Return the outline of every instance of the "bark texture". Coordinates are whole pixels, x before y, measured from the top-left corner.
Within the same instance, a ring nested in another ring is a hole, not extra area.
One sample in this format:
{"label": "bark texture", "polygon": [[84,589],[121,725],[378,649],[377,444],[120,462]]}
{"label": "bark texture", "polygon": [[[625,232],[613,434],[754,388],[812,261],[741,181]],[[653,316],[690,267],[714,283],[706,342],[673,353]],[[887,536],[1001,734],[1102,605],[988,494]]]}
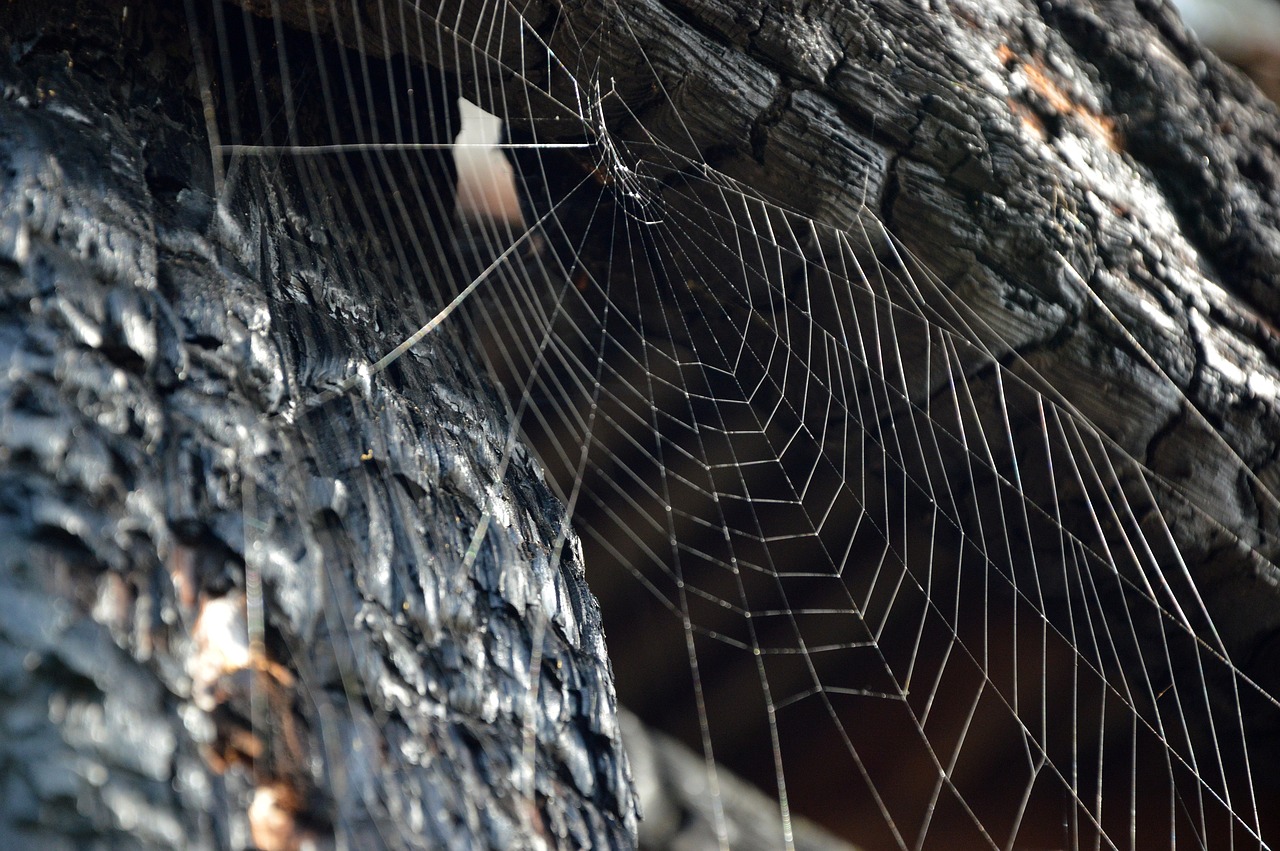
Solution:
{"label": "bark texture", "polygon": [[[245,159],[218,205],[185,17],[168,5],[85,3],[6,7],[0,113],[0,293],[0,458],[0,765],[0,844],[7,848],[626,847],[634,843],[636,813],[596,605],[583,580],[580,550],[573,541],[551,560],[565,515],[523,451],[496,477],[507,436],[504,415],[457,340],[438,335],[403,363],[396,384],[304,414],[298,404],[344,374],[353,353],[376,352],[429,316],[424,298],[453,258],[423,251],[397,275],[368,229],[330,227],[342,201],[316,189],[348,184],[332,168],[373,189],[399,177],[440,192],[439,219],[451,217],[452,182],[446,157],[289,163]],[[436,73],[416,72],[442,118],[454,110],[449,83]],[[466,555],[485,511],[495,516],[472,559]]]}

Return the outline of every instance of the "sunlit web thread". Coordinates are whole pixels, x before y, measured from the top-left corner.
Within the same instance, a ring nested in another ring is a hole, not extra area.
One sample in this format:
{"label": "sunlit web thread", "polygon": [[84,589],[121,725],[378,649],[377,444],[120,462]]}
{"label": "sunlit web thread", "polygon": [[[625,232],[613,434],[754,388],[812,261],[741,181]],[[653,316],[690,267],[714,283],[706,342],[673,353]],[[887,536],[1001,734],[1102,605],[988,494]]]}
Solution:
{"label": "sunlit web thread", "polygon": [[[916,430],[916,418],[906,417],[900,419],[895,409],[905,405],[908,411],[915,414],[927,424],[931,439],[936,442],[948,443],[959,447],[967,462],[978,466],[997,476],[1001,489],[1013,492],[1025,509],[1046,511],[1033,504],[1023,491],[1015,470],[1010,474],[1003,471],[984,435],[970,435],[962,429],[952,431],[928,410],[919,408],[905,388],[905,378],[892,375],[891,368],[894,361],[901,368],[901,344],[896,338],[892,319],[895,314],[918,316],[920,311],[917,305],[898,303],[886,288],[883,293],[874,290],[870,295],[872,308],[882,310],[888,315],[890,324],[885,325],[886,337],[859,343],[860,351],[869,351],[858,361],[857,368],[869,375],[873,384],[873,389],[868,400],[864,400],[861,394],[853,394],[855,406],[867,404],[871,407],[870,412],[864,414],[859,407],[850,407],[847,401],[843,409],[835,402],[843,397],[832,382],[824,382],[823,374],[809,375],[804,382],[806,393],[802,402],[793,403],[784,380],[780,385],[771,378],[768,369],[764,368],[762,382],[774,382],[772,388],[779,397],[772,409],[762,416],[757,416],[748,404],[749,415],[754,419],[754,430],[760,434],[773,451],[773,458],[763,460],[771,464],[780,463],[788,448],[801,432],[799,428],[789,435],[789,439],[778,445],[770,443],[769,428],[777,416],[786,415],[805,422],[805,404],[812,389],[815,396],[825,394],[828,403],[832,404],[836,415],[827,419],[843,418],[846,423],[852,423],[861,433],[857,439],[869,441],[880,455],[881,462],[887,467],[903,467],[894,473],[909,481],[910,486],[935,497],[939,492],[928,478],[916,479],[903,465],[900,459],[903,452],[904,439],[921,443],[923,438]],[[1115,512],[1117,507],[1113,499],[1125,500],[1123,487],[1113,486],[1117,478],[1114,472],[1098,469],[1094,460],[1092,447],[1103,446],[1103,459],[1109,458],[1105,436],[1097,432],[1086,422],[1081,422],[1079,413],[1059,409],[1054,403],[1046,408],[1045,421],[1053,423],[1054,435],[1065,443],[1076,447],[1076,451],[1068,454],[1064,460],[1071,462],[1069,472],[1081,491],[1097,494],[1096,504],[1102,509],[1102,513]],[[744,483],[742,496],[749,505],[745,523],[753,526],[748,537],[759,544],[784,543],[786,539],[796,537],[807,537],[820,531],[822,525],[813,517],[809,517],[803,496],[805,489],[788,480],[787,485],[789,492],[780,499],[770,496],[752,495]],[[697,219],[681,218],[676,214],[664,209],[663,217],[650,219],[647,213],[656,204],[647,192],[640,193],[642,215],[628,217],[618,220],[615,238],[621,246],[629,242],[641,242],[647,239],[655,240],[664,250],[658,254],[660,264],[668,257],[679,257],[681,253],[701,251],[696,242],[692,246],[684,239],[680,229],[702,234],[704,239],[718,239],[717,233],[706,229]],[[938,332],[938,346],[941,350],[940,358],[944,361],[958,388],[953,401],[957,409],[967,406],[972,409],[976,405],[969,390],[960,351],[971,352],[977,347],[982,357],[995,360],[994,353],[981,348],[980,337],[976,335],[970,336],[960,331],[953,330],[955,326],[949,322],[944,325],[936,316],[924,316],[930,328],[926,341],[932,351],[934,330]],[[666,536],[671,548],[670,562],[675,565],[674,569],[666,566],[667,558],[657,553],[653,554],[654,561],[664,565],[654,569],[666,572],[676,581],[681,595],[705,595],[708,600],[714,602],[727,602],[740,613],[761,617],[761,611],[754,609],[745,592],[738,592],[739,601],[734,602],[694,586],[683,578],[680,565],[690,554],[687,546],[680,541],[680,530],[673,510],[671,519],[666,520]],[[779,237],[760,228],[771,224],[766,218],[761,225],[754,222],[748,209],[739,220],[732,214],[726,214],[738,247],[745,262],[749,262],[751,249],[767,248],[780,256],[793,251],[794,235],[784,243]],[[810,328],[794,328],[788,323],[778,335],[777,350],[781,351],[783,356],[793,358],[805,358],[813,352],[806,341],[816,336],[824,340],[823,350],[834,350],[851,358],[850,352],[841,350],[840,341],[832,337],[823,329],[813,330],[813,316],[806,316],[802,308],[799,312],[801,319],[808,319]],[[755,507],[769,502],[800,506],[811,530],[799,533],[785,532],[780,536],[771,536],[760,527],[765,525]],[[637,365],[641,367],[644,375],[641,383],[634,383],[622,374],[611,374],[610,377],[622,381],[627,390],[652,401],[660,395],[659,387],[666,380],[660,377],[657,365],[660,358],[669,358],[669,352],[645,345],[642,349]],[[695,370],[727,372],[730,379],[734,377],[734,369],[726,370],[716,364],[728,363],[735,368],[743,364],[745,359],[754,361],[757,368],[771,362],[770,357],[749,349],[744,333],[739,349],[732,359],[724,351],[704,352],[706,358],[695,356],[689,364],[674,358],[677,369],[691,365]],[[587,461],[587,453],[583,451],[583,447],[597,446],[607,448],[605,444],[595,443],[590,420],[569,417],[569,428],[555,433],[566,435],[566,457],[584,459],[569,468],[581,471],[586,465],[608,476],[610,471]],[[1099,537],[1103,544],[1090,546],[1064,525],[1056,510],[1046,512],[1052,525],[1057,528],[1067,542],[1063,549],[1070,549],[1074,558],[1084,559],[1087,563],[1101,564],[1117,560],[1117,556],[1109,552],[1105,535]],[[668,465],[663,461],[674,447],[662,436],[663,428],[658,419],[659,413],[651,408],[648,413],[650,438],[637,440],[641,452],[649,452],[649,460],[656,461],[661,472],[659,489],[668,487],[671,476]],[[1001,574],[1001,565],[1009,557],[991,553],[991,547],[986,540],[987,531],[982,528],[980,518],[978,530],[969,531],[955,516],[957,512],[953,507],[949,515],[940,510],[939,515],[943,520],[962,533],[966,539],[978,551],[980,560],[995,573]],[[533,335],[541,359],[543,352],[551,352],[547,357],[559,359],[562,366],[572,374],[578,375],[584,364],[550,337],[550,330],[557,314],[553,312],[551,318],[540,320]],[[887,564],[898,563],[905,569],[899,576],[899,583],[909,572],[905,570],[908,560],[905,544],[896,548],[889,539],[892,534],[893,523],[889,517],[891,506],[882,505],[884,520],[868,511],[864,511],[866,522],[878,528],[880,535],[886,539],[885,549],[877,572]],[[640,190],[648,187],[631,183],[632,173],[626,166],[620,153],[608,142],[605,146],[606,153],[600,160],[603,173],[622,178],[620,185],[625,188],[630,185]],[[713,421],[709,422],[700,419],[700,415],[691,410],[687,412],[688,420],[700,432],[711,433],[717,429],[717,421],[722,423],[730,417],[722,413],[722,408],[733,400],[712,396],[707,399],[715,412]],[[877,285],[884,286],[883,278],[886,268],[881,266],[868,273],[860,268],[852,275],[846,271],[839,275],[831,276],[833,283],[837,281],[853,287],[860,281],[861,285],[871,289],[871,282],[876,281]],[[691,649],[693,634],[706,635],[711,632],[689,615],[691,604],[686,598],[679,601],[670,601],[683,620],[683,627]],[[567,387],[569,396],[586,394],[593,395],[610,392],[602,387],[600,376],[611,371],[600,361],[596,361],[596,378],[582,380],[577,387]],[[1017,580],[1012,574],[1003,574],[998,577],[1013,587],[1016,594],[1033,606],[1033,610],[1043,615],[1045,608],[1044,602],[1035,597],[1039,592],[1024,588],[1019,588]],[[535,417],[545,419],[546,415],[537,405],[529,405],[530,392],[527,385],[516,394],[518,400],[516,404],[508,404],[508,408],[513,414],[523,406]],[[566,386],[557,378],[545,379],[538,375],[539,369],[533,369],[528,383],[550,382],[545,387],[548,396],[555,398],[555,393],[565,394]],[[856,602],[850,597],[847,608],[843,610],[862,618],[869,607],[869,602],[874,593],[876,585],[874,580],[866,593],[866,600]],[[373,138],[367,142],[357,142],[362,153],[378,153],[380,149],[390,151],[395,149],[396,141],[386,142]],[[503,312],[504,316],[539,310],[540,299],[535,294],[513,309]],[[1008,525],[1002,518],[999,528],[991,533],[1001,539],[994,546],[1009,549],[1010,545]],[[764,564],[754,564],[750,567],[762,569],[765,574],[780,577],[778,568],[769,564],[770,548],[765,546],[763,556]],[[785,303],[789,295],[769,282],[765,292],[769,300],[781,304]],[[607,486],[615,489],[594,497],[595,501],[605,504],[626,495],[615,492],[620,489],[616,483],[609,482]],[[742,478],[747,465],[755,462],[734,456],[727,464],[728,468],[737,472],[738,478]],[[576,112],[583,121],[585,131],[596,127],[599,123],[592,114],[592,109]],[[568,275],[557,259],[538,259],[538,263],[547,262],[551,268],[546,271],[564,278]],[[807,660],[814,649],[806,647],[803,635],[796,635],[797,641],[792,649]],[[513,283],[533,288],[538,287],[540,282],[523,277],[524,273],[515,270],[512,274]],[[610,321],[628,323],[621,313],[614,313],[607,319],[603,317],[596,320],[601,329],[607,329]],[[484,40],[469,36],[464,38],[452,33],[455,48],[468,42],[472,47]],[[763,321],[773,321],[780,311],[763,309],[751,314]],[[996,363],[996,370],[1000,380],[1020,380],[1007,371],[1003,365]],[[768,648],[761,647],[754,639],[746,644],[738,643],[745,648],[763,655]],[[838,573],[845,557],[829,556],[830,570]],[[929,588],[931,574],[927,573],[923,578],[911,577],[921,590]],[[728,534],[732,522],[722,516],[712,521],[713,525],[718,524]],[[815,264],[816,270],[829,275],[832,261],[824,260]],[[749,401],[755,393],[740,384],[735,393]],[[713,771],[716,763],[708,737],[704,736],[707,742],[708,766]],[[1158,603],[1154,592],[1133,587],[1152,604]],[[668,497],[664,498],[658,490],[653,490],[647,495],[669,505],[672,500]],[[815,673],[816,686],[818,695],[831,693]],[[768,271],[744,269],[744,274],[755,274],[761,277],[768,283]],[[717,180],[716,187],[726,192],[733,192],[730,182]],[[582,473],[578,472],[572,476],[572,487],[577,489],[582,483]],[[912,285],[916,285],[919,277],[908,272],[901,277]],[[643,335],[644,328],[630,327],[624,329],[628,335]],[[881,809],[886,820],[892,824],[896,819],[886,806]],[[781,617],[794,617],[798,612],[784,605]],[[471,50],[473,62],[480,64],[479,56],[483,54],[483,48]],[[974,653],[974,658],[980,666],[984,668],[990,663],[978,653]],[[720,562],[732,570],[740,563],[737,558]],[[869,646],[875,648],[880,639],[878,631],[873,633]],[[691,663],[696,667],[698,663],[698,652],[690,649]],[[748,203],[765,206],[769,203],[751,196]],[[1017,708],[1015,687],[1014,700],[1011,704],[1015,719],[1020,718]],[[588,282],[607,291],[607,280]],[[638,256],[643,256],[638,252],[630,251],[626,253],[634,265]],[[1007,431],[995,436],[1002,440],[1007,439],[1012,444],[1012,435]],[[1185,614],[1171,619],[1190,627]],[[772,701],[772,710],[776,711],[783,702],[793,702],[785,699]],[[931,606],[938,607],[933,593],[925,592]],[[712,719],[704,718],[699,719],[705,730],[712,725]],[[768,676],[761,675],[761,687],[767,690],[769,686]],[[1134,704],[1130,701],[1129,708],[1134,714],[1135,724],[1140,720]],[[780,747],[775,739],[773,746],[775,757],[781,758]],[[720,496],[712,483],[702,489]],[[893,607],[892,596],[889,603],[885,604],[885,618]],[[878,424],[887,417],[889,426],[884,432]],[[905,698],[907,688],[904,680],[900,687],[902,694],[896,697]],[[1139,529],[1136,544],[1139,548],[1143,546],[1142,533]],[[596,96],[594,103],[603,103],[604,98],[598,96],[599,87],[595,86]],[[506,108],[512,114],[517,114],[520,110],[508,104]],[[1043,396],[1037,390],[1035,396],[1038,405],[1043,402]],[[1044,441],[1049,442],[1050,431],[1047,425],[1044,432]],[[728,636],[716,635],[717,640],[727,642],[731,640]],[[726,285],[732,287],[735,281],[727,275],[725,281]],[[712,217],[722,214],[717,210],[713,209],[707,212]],[[1195,630],[1191,629],[1197,641],[1205,641]],[[352,85],[351,78],[356,74],[348,71],[348,88]],[[576,431],[583,436],[580,442],[572,438]],[[958,414],[956,420],[963,424],[966,415]],[[904,270],[908,259],[896,261]],[[890,367],[884,366],[885,354],[889,355]],[[970,652],[970,648],[961,643],[961,652]],[[1119,581],[1133,583],[1132,579],[1122,576]],[[1146,472],[1138,480],[1147,485]],[[940,769],[939,776],[946,780],[947,772]],[[909,841],[899,834],[899,843],[904,844]],[[718,430],[727,433],[731,430],[721,425]],[[562,419],[568,416],[568,408],[563,408]],[[871,324],[878,330],[881,326],[878,320]],[[778,774],[780,787],[783,773],[780,767]],[[600,415],[602,421],[609,422],[608,415]],[[644,445],[651,442],[653,449],[645,450]],[[555,215],[550,211],[550,221],[554,225]],[[483,67],[487,72],[492,65],[486,62]],[[395,211],[394,216],[403,217],[405,213]],[[705,309],[700,302],[695,308],[700,311]],[[801,263],[810,263],[809,259],[800,257]],[[436,27],[435,34],[440,37],[442,30]],[[857,751],[853,744],[848,743],[849,750]],[[1110,497],[1109,493],[1119,493],[1119,498]],[[721,840],[725,838],[723,825],[721,827]],[[748,302],[751,298],[751,290],[747,287]],[[1127,511],[1123,503],[1118,507],[1122,511]],[[918,725],[923,728],[926,722],[922,719]],[[504,3],[500,8],[504,11],[509,9]],[[961,747],[956,746],[955,755],[959,754]],[[655,235],[649,236],[647,231],[656,231]],[[917,657],[912,653],[912,666]],[[681,388],[675,385],[674,390],[679,393]],[[1039,574],[1036,570],[1032,578],[1038,578]],[[367,68],[359,73],[370,74]],[[953,506],[956,500],[953,496],[950,500]],[[1122,684],[1113,688],[1128,688]],[[1192,768],[1196,774],[1201,774],[1200,770]],[[1047,454],[1053,458],[1052,448]],[[1000,412],[1007,416],[1007,409]],[[1238,672],[1232,671],[1233,676],[1238,676]],[[784,318],[792,315],[784,312]],[[686,517],[687,521],[698,517]],[[1109,631],[1109,627],[1104,623],[1103,627]],[[669,278],[679,277],[673,273]],[[1143,572],[1141,576],[1145,579],[1147,574]],[[592,416],[597,416],[593,407]],[[1074,628],[1074,619],[1069,620]],[[859,522],[865,518],[860,514]],[[512,416],[512,422],[519,418]],[[839,262],[844,262],[842,254]],[[589,336],[584,331],[581,336]],[[784,478],[789,479],[784,470]],[[1027,792],[1032,787],[1028,783]],[[684,391],[691,392],[685,386]],[[1134,459],[1125,459],[1128,463]],[[1203,804],[1199,808],[1203,813]],[[1072,646],[1077,646],[1072,639]],[[673,152],[663,151],[669,155]],[[601,330],[602,335],[608,332]],[[1004,510],[1001,504],[1001,515]],[[947,481],[947,489],[951,486]],[[896,426],[901,421],[901,427]],[[920,451],[918,447],[914,451]]]}
{"label": "sunlit web thread", "polygon": [[1006,485],[1010,483],[1006,481]]}
{"label": "sunlit web thread", "polygon": [[1011,483],[1006,481],[1006,485],[1009,484]]}
{"label": "sunlit web thread", "polygon": [[1006,482],[1006,485],[1010,483],[1008,482]]}

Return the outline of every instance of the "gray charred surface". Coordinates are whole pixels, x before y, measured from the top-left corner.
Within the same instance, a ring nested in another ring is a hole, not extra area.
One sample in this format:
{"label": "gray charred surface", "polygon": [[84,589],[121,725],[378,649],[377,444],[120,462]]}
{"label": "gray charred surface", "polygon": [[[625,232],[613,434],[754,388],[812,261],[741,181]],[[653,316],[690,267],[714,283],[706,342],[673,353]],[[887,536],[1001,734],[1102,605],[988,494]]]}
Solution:
{"label": "gray charred surface", "polygon": [[[523,451],[497,479],[508,428],[501,407],[456,340],[439,334],[398,365],[393,382],[306,414],[299,405],[346,374],[354,358],[383,349],[431,315],[431,293],[452,261],[448,246],[412,246],[375,205],[358,226],[336,227],[356,207],[333,188],[412,180],[442,222],[452,214],[452,174],[440,155],[291,162],[246,157],[224,175],[226,193],[219,207],[186,19],[168,4],[11,4],[2,14],[0,133],[0,572],[0,844],[7,848],[244,847],[516,847],[544,840],[555,846],[629,847],[634,842],[635,810],[596,605],[583,580],[580,550],[573,539],[551,560],[565,514]],[[420,122],[440,126],[455,107],[448,79],[414,71],[427,100]],[[324,103],[314,90],[296,89],[300,138],[325,123],[306,116]],[[494,514],[474,560],[464,557],[484,513]],[[270,94],[278,68],[264,62],[257,82]],[[259,26],[229,8],[226,28]],[[411,257],[399,266],[386,260],[392,243]],[[253,628],[258,591],[266,623]]]}

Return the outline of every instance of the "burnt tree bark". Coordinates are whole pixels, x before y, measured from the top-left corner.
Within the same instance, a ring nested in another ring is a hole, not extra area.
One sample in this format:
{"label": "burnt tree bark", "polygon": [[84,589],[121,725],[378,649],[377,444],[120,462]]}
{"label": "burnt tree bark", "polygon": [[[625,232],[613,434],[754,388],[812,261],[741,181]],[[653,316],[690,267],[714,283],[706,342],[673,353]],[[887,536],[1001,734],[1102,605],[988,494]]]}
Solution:
{"label": "burnt tree bark", "polygon": [[[636,816],[597,613],[574,546],[550,563],[564,513],[523,454],[495,481],[508,424],[463,340],[430,338],[391,375],[310,415],[298,406],[342,376],[352,354],[379,351],[427,319],[465,261],[448,244],[416,245],[387,207],[312,190],[365,185],[384,200],[400,179],[422,187],[439,232],[450,227],[450,167],[440,157],[361,154],[326,160],[240,160],[236,176],[209,160],[210,115],[192,54],[192,18],[161,6],[74,2],[3,12],[3,337],[0,494],[5,788],[0,835],[15,844],[296,847],[306,841],[383,845],[631,844]],[[418,38],[418,27],[482,33],[491,4],[449,3],[406,26],[373,1],[337,4],[244,3],[278,22],[221,10],[223,28],[264,28],[266,41],[323,37],[334,66],[389,55],[444,116],[457,90],[483,104],[530,103],[527,123],[508,113],[514,132],[578,140],[582,123],[558,104],[580,100],[554,61],[610,82],[601,117],[626,166],[646,169],[658,204],[689,204],[680,171],[701,161],[836,233],[890,231],[942,285],[924,300],[939,324],[970,322],[969,334],[1034,389],[1079,412],[1166,483],[1134,511],[1171,518],[1166,560],[1184,559],[1245,673],[1275,694],[1279,631],[1276,489],[1280,486],[1278,130],[1275,108],[1191,39],[1162,2],[957,4],[843,3],[796,12],[785,2],[527,2],[520,12],[544,42],[513,26],[484,46],[511,62],[501,90],[475,79],[468,42]],[[338,114],[390,128],[387,112],[312,77],[290,129],[243,109],[259,134],[326,142],[325,98],[339,98]],[[980,427],[1002,392],[976,356],[971,377]],[[943,379],[906,359],[904,400],[929,399]],[[260,87],[241,96],[284,103],[269,60],[245,71]],[[1263,703],[1248,720],[1264,752],[1274,753],[1275,711]],[[978,514],[1002,482],[976,483],[961,509]],[[721,332],[740,326],[745,306],[720,298]],[[796,256],[819,257],[834,249],[819,236],[793,245]],[[712,250],[684,270],[693,276],[730,259]],[[482,515],[503,512],[468,558]],[[904,464],[955,474],[940,458],[903,459]],[[582,262],[602,264],[609,247],[587,241]],[[564,174],[583,174],[596,164],[563,154]],[[260,587],[265,625],[253,627]],[[219,180],[235,191],[215,204]],[[350,228],[317,227],[347,215]]]}
{"label": "burnt tree bark", "polygon": [[[504,415],[457,340],[434,339],[398,371],[397,386],[291,419],[287,415],[305,384],[339,376],[348,353],[375,351],[428,318],[424,295],[454,254],[420,252],[414,282],[386,272],[385,249],[366,228],[337,229],[320,216],[343,202],[315,189],[349,184],[324,172],[341,166],[359,184],[389,195],[395,178],[441,194],[434,207],[442,223],[451,216],[452,168],[445,153],[386,162],[246,162],[234,194],[217,205],[187,17],[167,4],[68,3],[6,7],[0,156],[3,160],[3,326],[0,645],[4,668],[0,845],[11,848],[514,847],[543,839],[555,845],[626,847],[634,841],[635,811],[598,616],[575,545],[551,559],[564,514],[523,452],[499,480],[495,464],[506,443]],[[436,72],[406,69],[444,117],[455,109],[451,84]],[[498,513],[473,559],[465,556],[483,512]],[[294,91],[308,111],[324,102]],[[266,623],[254,627],[259,589]]]}

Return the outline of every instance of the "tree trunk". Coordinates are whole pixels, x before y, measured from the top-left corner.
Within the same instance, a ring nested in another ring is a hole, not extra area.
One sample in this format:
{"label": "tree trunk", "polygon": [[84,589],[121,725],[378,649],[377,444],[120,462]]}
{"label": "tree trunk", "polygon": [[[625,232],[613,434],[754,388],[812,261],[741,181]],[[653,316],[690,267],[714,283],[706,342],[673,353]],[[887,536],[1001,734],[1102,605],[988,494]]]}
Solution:
{"label": "tree trunk", "polygon": [[[381,148],[386,140],[449,141],[458,91],[505,117],[513,140],[588,146],[525,149],[515,158],[534,235],[509,262],[581,285],[583,312],[607,302],[630,320],[610,357],[645,346],[732,372],[734,388],[764,387],[722,431],[737,434],[764,409],[783,412],[726,453],[777,452],[772,473],[747,473],[741,488],[767,494],[822,457],[861,471],[857,494],[834,488],[839,530],[774,547],[771,558],[801,565],[849,549],[839,577],[848,598],[873,598],[875,561],[898,540],[902,563],[936,562],[939,589],[975,557],[1006,582],[1010,607],[1050,625],[1068,651],[1163,739],[1171,700],[1186,735],[1168,751],[1194,767],[1233,758],[1217,713],[1239,718],[1255,770],[1227,766],[1212,793],[1272,790],[1277,745],[1280,429],[1277,113],[1253,88],[1196,45],[1162,2],[968,4],[723,2],[529,2],[502,18],[491,3],[451,2],[406,17],[373,0],[187,8],[70,1],[6,10],[0,236],[4,274],[0,635],[8,678],[0,704],[7,766],[0,834],[8,845],[425,847],[626,846],[635,841],[636,810],[598,613],[566,511],[513,434],[518,417],[481,365],[483,316],[439,328],[388,371],[314,407],[364,357],[408,337],[504,249],[454,230],[450,162],[436,149]],[[684,660],[690,629],[658,634],[656,604],[593,579],[593,591],[628,615],[608,622],[624,698],[651,716],[732,717],[757,663],[735,657],[701,690],[705,714],[676,706],[659,659]],[[677,539],[716,560],[719,535],[761,520],[759,508],[701,532],[690,522],[638,537],[617,486],[600,473],[574,518],[624,560]],[[951,637],[1001,631],[999,607],[956,580]],[[803,339],[862,341],[864,371],[846,386]],[[525,425],[561,494],[575,491],[577,457],[556,461],[554,428]],[[858,767],[891,759],[898,742],[859,708]],[[844,658],[768,675],[783,696],[857,665]],[[361,145],[329,156],[209,151],[220,142],[272,146]],[[1066,564],[1092,564],[1114,582],[1089,600],[1066,578]],[[1068,639],[1092,609],[1128,626],[1103,640]],[[966,798],[979,819],[1023,786],[995,783]],[[626,429],[601,427],[592,456],[629,459]],[[717,755],[739,749],[752,715],[718,723]],[[720,610],[682,611],[704,634],[736,635]],[[643,403],[710,417],[678,392],[655,391]],[[856,836],[879,812],[853,808],[828,820]],[[714,351],[772,352],[785,330],[788,353],[715,363]],[[842,404],[811,407],[801,367]],[[770,432],[813,435],[807,447],[777,451]],[[997,776],[1017,744],[988,748],[985,770]],[[675,494],[667,507],[698,516],[698,494]],[[729,391],[700,374],[692,391],[713,399]],[[1275,835],[1266,813],[1244,830]],[[930,635],[915,660],[952,639]],[[868,515],[875,534],[846,531]],[[1006,652],[1022,640],[1013,614]],[[790,595],[791,611],[822,603]]]}
{"label": "tree trunk", "polygon": [[[6,683],[0,707],[5,774],[0,844],[7,848],[514,847],[542,838],[558,846],[626,847],[634,841],[635,811],[598,612],[583,579],[579,545],[556,546],[565,515],[522,450],[501,475],[494,467],[507,442],[506,417],[458,339],[447,332],[428,341],[397,372],[397,384],[300,412],[305,387],[342,377],[347,358],[409,333],[429,315],[419,290],[394,273],[368,227],[343,230],[318,217],[343,204],[315,187],[345,185],[327,171],[344,167],[370,188],[396,178],[439,193],[438,219],[450,219],[452,183],[447,153],[385,161],[244,161],[233,191],[217,202],[186,16],[166,5],[87,3],[6,7],[3,127],[4,375],[3,380],[3,588],[0,617]],[[437,73],[408,69],[443,118],[455,110],[450,82]],[[423,252],[415,280],[437,286],[456,255]],[[486,510],[497,516],[481,540],[475,533]]]}

